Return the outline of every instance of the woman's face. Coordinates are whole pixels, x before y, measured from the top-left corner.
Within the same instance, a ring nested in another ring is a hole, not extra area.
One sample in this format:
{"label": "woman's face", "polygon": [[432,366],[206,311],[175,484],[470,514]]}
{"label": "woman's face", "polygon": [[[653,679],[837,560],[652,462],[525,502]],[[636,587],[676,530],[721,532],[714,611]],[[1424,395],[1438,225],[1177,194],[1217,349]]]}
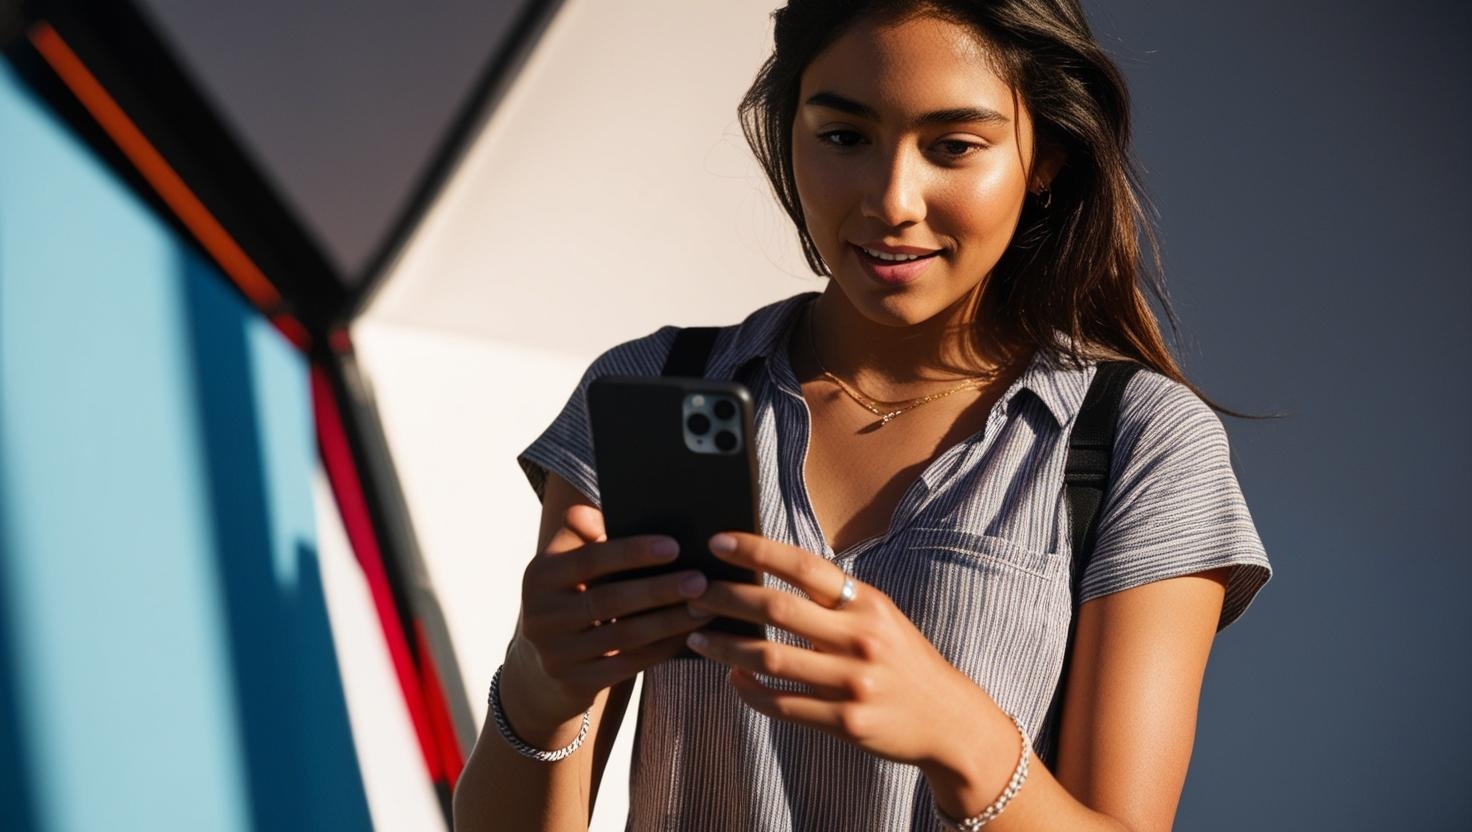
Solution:
{"label": "woman's face", "polygon": [[818,55],[803,72],[792,140],[793,169],[807,229],[845,297],[862,315],[879,324],[905,326],[928,320],[967,297],[991,271],[1007,247],[1018,222],[1032,167],[1032,127],[1025,109],[1015,104],[1013,90],[990,66],[984,44],[966,28],[928,15],[890,24],[859,23]]}

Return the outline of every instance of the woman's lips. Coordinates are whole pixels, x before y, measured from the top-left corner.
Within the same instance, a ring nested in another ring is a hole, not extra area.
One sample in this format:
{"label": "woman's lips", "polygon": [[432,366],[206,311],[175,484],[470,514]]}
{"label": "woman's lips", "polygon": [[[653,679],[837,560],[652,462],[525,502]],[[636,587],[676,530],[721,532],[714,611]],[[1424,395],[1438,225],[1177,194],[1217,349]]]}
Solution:
{"label": "woman's lips", "polygon": [[940,251],[935,251],[912,260],[902,261],[891,261],[878,258],[867,253],[861,246],[850,244],[854,254],[862,269],[875,281],[886,286],[902,286],[917,280],[936,258]]}

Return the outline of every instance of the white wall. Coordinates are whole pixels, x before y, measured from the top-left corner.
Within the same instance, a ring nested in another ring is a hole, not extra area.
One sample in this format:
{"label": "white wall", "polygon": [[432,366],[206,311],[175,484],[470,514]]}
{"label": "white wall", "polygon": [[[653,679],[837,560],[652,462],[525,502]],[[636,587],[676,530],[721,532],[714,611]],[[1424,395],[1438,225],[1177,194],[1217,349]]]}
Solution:
{"label": "white wall", "polygon": [[642,2],[570,0],[366,315],[368,322],[411,324],[584,356],[668,322],[729,323],[763,302],[817,286],[801,259],[789,223],[776,207],[740,133],[735,107],[768,51],[770,0],[646,0]]}
{"label": "white wall", "polygon": [[[514,623],[521,571],[534,546],[539,507],[513,458],[558,412],[585,366],[602,349],[667,324],[733,323],[763,303],[822,286],[804,266],[795,238],[741,137],[734,108],[769,49],[771,0],[648,0],[644,2],[569,0],[396,266],[370,310],[353,328],[361,362],[373,385],[432,581],[441,600],[476,714],[483,720],[485,687],[503,653]],[[593,830],[622,830],[626,805],[628,728],[607,774]],[[365,776],[381,829],[395,828],[377,810],[391,779],[370,777]],[[404,784],[402,799],[419,800],[416,787]]]}

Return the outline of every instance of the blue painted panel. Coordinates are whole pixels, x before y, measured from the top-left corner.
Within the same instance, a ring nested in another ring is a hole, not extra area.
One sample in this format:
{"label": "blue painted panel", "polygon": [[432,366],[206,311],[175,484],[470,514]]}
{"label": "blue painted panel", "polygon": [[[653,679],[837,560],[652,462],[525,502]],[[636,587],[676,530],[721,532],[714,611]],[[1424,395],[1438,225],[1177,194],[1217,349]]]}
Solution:
{"label": "blue painted panel", "polygon": [[310,488],[314,451],[306,364],[217,274],[105,171],[0,62],[0,548],[0,827],[8,829],[120,830],[353,829],[369,825],[318,574]]}

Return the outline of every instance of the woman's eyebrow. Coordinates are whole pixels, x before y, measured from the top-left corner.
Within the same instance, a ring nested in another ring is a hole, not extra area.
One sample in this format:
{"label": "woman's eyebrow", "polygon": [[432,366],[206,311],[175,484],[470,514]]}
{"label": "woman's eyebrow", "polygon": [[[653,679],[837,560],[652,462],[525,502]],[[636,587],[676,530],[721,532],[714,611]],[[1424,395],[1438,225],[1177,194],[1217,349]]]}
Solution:
{"label": "woman's eyebrow", "polygon": [[[916,126],[970,122],[981,122],[1000,125],[1009,123],[1010,119],[996,110],[985,107],[957,107],[925,113],[914,120]],[[821,91],[808,98],[804,105],[832,109],[872,121],[880,121],[879,113],[870,106],[829,91]]]}

